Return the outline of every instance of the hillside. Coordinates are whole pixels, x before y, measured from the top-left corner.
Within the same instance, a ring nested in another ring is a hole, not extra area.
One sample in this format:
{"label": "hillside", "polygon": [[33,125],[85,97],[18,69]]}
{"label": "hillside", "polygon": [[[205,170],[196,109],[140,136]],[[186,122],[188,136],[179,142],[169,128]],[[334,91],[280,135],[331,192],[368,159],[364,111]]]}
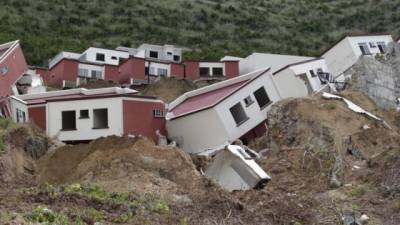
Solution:
{"label": "hillside", "polygon": [[46,60],[62,50],[81,51],[90,46],[108,47],[113,48],[120,45],[135,46],[145,42],[159,44],[169,43],[190,48],[196,51],[187,54],[185,58],[216,59],[226,54],[245,56],[254,51],[307,55],[317,55],[346,32],[389,32],[396,37],[400,34],[400,17],[398,13],[400,6],[399,1],[377,0],[339,0],[335,1],[297,0],[246,0],[197,0],[193,1],[175,0],[156,1],[124,0],[109,1],[103,0],[73,0],[69,1],[59,0],[3,0],[0,10],[0,43],[16,39],[20,39],[30,64],[44,65]]}

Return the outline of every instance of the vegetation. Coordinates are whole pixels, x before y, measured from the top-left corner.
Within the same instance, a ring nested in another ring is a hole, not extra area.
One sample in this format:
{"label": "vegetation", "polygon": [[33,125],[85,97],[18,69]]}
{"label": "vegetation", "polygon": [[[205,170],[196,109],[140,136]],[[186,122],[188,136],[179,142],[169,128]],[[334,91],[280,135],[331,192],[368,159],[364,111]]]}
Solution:
{"label": "vegetation", "polygon": [[0,156],[4,153],[6,149],[5,148],[5,138],[7,134],[11,128],[15,127],[16,124],[10,119],[1,118],[0,116]]}
{"label": "vegetation", "polygon": [[400,35],[400,18],[398,1],[376,0],[339,0],[335,1],[323,0],[245,0],[198,0],[194,1],[174,0],[157,1],[123,0],[108,1],[104,0],[34,0],[4,0],[0,9],[0,43],[20,38],[30,64],[45,65],[46,61],[62,50],[75,51],[79,52],[90,46],[113,48],[120,45],[133,47],[145,42],[159,44],[169,43],[187,47],[194,51],[186,53],[186,58],[209,59],[216,59],[224,55],[246,56],[253,51],[317,56],[346,32],[390,32],[395,36]]}

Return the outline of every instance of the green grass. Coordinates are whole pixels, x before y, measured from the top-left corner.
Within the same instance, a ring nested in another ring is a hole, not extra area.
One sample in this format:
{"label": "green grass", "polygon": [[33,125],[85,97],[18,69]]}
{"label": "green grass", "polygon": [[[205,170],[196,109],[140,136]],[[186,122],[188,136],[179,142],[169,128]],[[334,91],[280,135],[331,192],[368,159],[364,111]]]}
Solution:
{"label": "green grass", "polygon": [[6,147],[5,138],[7,134],[11,129],[16,127],[16,123],[9,119],[0,118],[0,156],[5,153],[6,149]]}
{"label": "green grass", "polygon": [[374,0],[338,0],[334,1],[320,0],[200,0],[194,1],[174,0],[156,1],[128,0],[111,1],[103,0],[3,0],[0,9],[0,43],[16,39],[20,39],[29,63],[35,65],[45,65],[48,59],[55,56],[59,51],[64,50],[81,52],[89,46],[113,48],[120,45],[136,46],[142,43],[162,44],[167,43],[188,47],[194,51],[185,54],[185,58],[198,59],[217,59],[225,54],[241,56],[245,56],[254,51],[317,56],[346,32],[389,32],[396,36],[400,34],[400,18],[398,1]]}

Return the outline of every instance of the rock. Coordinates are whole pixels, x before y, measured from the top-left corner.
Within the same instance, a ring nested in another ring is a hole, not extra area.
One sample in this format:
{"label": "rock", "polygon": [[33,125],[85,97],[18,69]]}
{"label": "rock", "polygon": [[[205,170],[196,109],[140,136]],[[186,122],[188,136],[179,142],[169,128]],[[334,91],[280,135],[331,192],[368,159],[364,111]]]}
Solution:
{"label": "rock", "polygon": [[362,214],[360,218],[359,217],[359,222],[363,225],[367,224],[370,218],[365,214]]}

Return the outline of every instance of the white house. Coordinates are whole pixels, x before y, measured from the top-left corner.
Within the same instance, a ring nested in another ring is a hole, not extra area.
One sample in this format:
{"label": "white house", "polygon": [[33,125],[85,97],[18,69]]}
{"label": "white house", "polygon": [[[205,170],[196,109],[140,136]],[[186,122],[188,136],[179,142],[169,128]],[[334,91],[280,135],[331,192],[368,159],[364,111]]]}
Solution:
{"label": "white house", "polygon": [[168,112],[166,117],[168,134],[169,138],[175,141],[181,148],[190,153],[199,153],[209,149],[214,149],[226,143],[230,143],[240,138],[262,135],[265,130],[265,123],[267,112],[272,104],[280,99],[279,95],[273,83],[270,69],[263,69],[247,74],[198,89],[184,94],[168,105]]}
{"label": "white house", "polygon": [[131,55],[137,57],[143,58],[151,60],[158,61],[173,63],[180,63],[182,60],[182,49],[176,47],[172,45],[162,45],[146,44],[146,43],[141,45],[137,48],[123,47],[118,47],[115,49],[127,52]]}
{"label": "white house", "polygon": [[253,71],[268,67],[270,67],[272,73],[287,65],[307,60],[313,59],[313,57],[309,57],[289,55],[272,54],[264,53],[254,53],[244,58],[240,59],[239,64],[240,74],[244,74],[249,73]]}
{"label": "white house", "polygon": [[280,98],[297,97],[301,97],[305,96],[322,91],[323,90],[329,89],[328,85],[331,80],[331,76],[328,69],[324,59],[320,58],[312,59],[287,65],[281,68],[273,73],[273,80],[276,86],[279,93]]}
{"label": "white house", "polygon": [[49,92],[37,94],[30,94],[10,97],[11,109],[13,119],[17,122],[26,122],[30,121],[36,124],[40,128],[46,131],[48,136],[64,141],[85,141],[112,135],[143,135],[157,142],[157,130],[160,134],[165,135],[165,121],[164,117],[165,105],[162,101],[152,97],[137,95],[137,91],[129,89],[113,87],[88,90],[83,88]]}
{"label": "white house", "polygon": [[389,34],[352,34],[344,37],[337,42],[331,47],[324,52],[321,57],[325,59],[328,67],[330,71],[335,78],[343,74],[358,61],[359,57],[363,55],[372,56],[385,53],[387,45],[391,42],[393,42],[393,37]]}

